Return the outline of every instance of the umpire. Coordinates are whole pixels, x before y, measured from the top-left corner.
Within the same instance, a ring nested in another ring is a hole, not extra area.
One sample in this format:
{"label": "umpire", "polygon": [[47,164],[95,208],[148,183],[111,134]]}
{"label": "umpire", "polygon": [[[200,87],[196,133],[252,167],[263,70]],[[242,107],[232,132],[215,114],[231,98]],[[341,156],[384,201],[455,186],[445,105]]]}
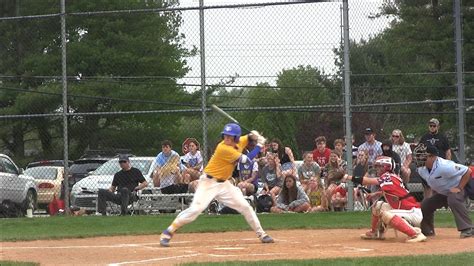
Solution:
{"label": "umpire", "polygon": [[418,173],[426,181],[433,191],[433,196],[426,198],[422,201],[421,209],[423,214],[423,219],[420,226],[423,234],[427,236],[435,236],[434,225],[434,212],[440,208],[449,206],[454,216],[457,228],[460,232],[460,238],[465,238],[472,237],[474,233],[472,222],[465,204],[465,200],[467,196],[466,186],[469,182],[471,178],[471,170],[467,167],[442,158],[438,156],[438,149],[434,146],[423,146],[417,151],[415,155],[417,159],[421,158],[425,160],[424,166],[417,168]]}
{"label": "umpire", "polygon": [[[98,200],[97,213],[106,216],[106,202],[111,201],[117,204],[121,204],[121,215],[127,215],[127,208],[130,202],[131,194],[133,192],[145,188],[148,184],[140,170],[131,166],[130,161],[128,156],[124,155],[119,155],[119,162],[121,170],[115,174],[112,183],[111,187],[108,189],[99,189],[98,194]],[[115,193],[117,189],[119,192]]]}

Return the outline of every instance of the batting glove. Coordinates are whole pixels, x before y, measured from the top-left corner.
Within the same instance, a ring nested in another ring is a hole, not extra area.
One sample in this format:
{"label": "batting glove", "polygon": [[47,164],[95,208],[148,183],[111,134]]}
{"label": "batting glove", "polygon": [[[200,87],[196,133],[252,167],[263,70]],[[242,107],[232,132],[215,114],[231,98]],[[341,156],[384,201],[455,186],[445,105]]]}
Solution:
{"label": "batting glove", "polygon": [[253,129],[250,133],[256,137],[257,139],[257,144],[263,147],[265,144],[266,140],[258,131],[254,130]]}

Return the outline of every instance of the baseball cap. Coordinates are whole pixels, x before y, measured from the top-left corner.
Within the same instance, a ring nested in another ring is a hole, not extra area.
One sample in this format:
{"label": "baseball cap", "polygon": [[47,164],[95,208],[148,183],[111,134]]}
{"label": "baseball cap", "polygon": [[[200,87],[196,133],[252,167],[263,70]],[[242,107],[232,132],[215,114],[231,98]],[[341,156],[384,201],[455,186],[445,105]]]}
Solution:
{"label": "baseball cap", "polygon": [[367,128],[364,130],[364,134],[370,134],[374,133],[372,129],[371,128]]}
{"label": "baseball cap", "polygon": [[435,118],[431,118],[429,121],[429,124],[435,124],[437,127],[439,124],[439,120]]}
{"label": "baseball cap", "polygon": [[129,161],[129,157],[126,155],[122,155],[124,154],[120,155],[119,156],[119,162],[124,161]]}
{"label": "baseball cap", "polygon": [[432,145],[428,145],[426,149],[426,152],[429,154],[433,155],[438,156],[438,149],[436,147]]}

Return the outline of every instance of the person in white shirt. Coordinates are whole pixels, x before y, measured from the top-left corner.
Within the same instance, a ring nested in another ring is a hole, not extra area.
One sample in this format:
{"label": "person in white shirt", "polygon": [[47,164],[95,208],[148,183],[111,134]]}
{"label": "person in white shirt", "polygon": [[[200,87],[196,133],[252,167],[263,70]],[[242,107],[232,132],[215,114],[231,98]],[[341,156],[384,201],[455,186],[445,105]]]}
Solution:
{"label": "person in white shirt", "polygon": [[367,151],[369,157],[368,158],[369,167],[370,169],[378,156],[382,155],[383,152],[381,146],[381,142],[376,140],[375,137],[375,132],[370,128],[366,128],[364,132],[364,134],[366,141],[358,147],[358,152],[365,150]]}
{"label": "person in white shirt", "polygon": [[397,153],[400,157],[401,161],[401,176],[404,183],[406,184],[409,182],[411,173],[410,165],[412,161],[412,152],[409,144],[405,140],[403,133],[400,129],[396,129],[392,131],[390,139],[392,143],[392,150]]}
{"label": "person in white shirt", "polygon": [[414,151],[417,167],[417,171],[424,180],[426,181],[433,191],[432,196],[423,200],[421,207],[423,215],[423,220],[420,226],[424,235],[431,236],[435,236],[434,225],[434,214],[436,210],[442,207],[449,207],[453,214],[461,238],[474,237],[473,225],[467,209],[464,203],[468,193],[467,188],[471,188],[474,184],[471,177],[471,170],[466,166],[442,158],[438,156],[439,152],[435,146],[420,144]]}

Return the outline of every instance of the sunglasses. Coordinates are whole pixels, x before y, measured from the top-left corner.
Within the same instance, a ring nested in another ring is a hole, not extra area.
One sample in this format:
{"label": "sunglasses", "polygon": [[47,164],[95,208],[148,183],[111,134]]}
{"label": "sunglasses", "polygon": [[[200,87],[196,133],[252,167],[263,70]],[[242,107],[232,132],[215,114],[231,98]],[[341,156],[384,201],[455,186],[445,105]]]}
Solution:
{"label": "sunglasses", "polygon": [[120,164],[129,162],[127,161],[119,161]]}
{"label": "sunglasses", "polygon": [[429,127],[434,127],[432,128],[437,127],[436,125],[432,124],[430,124]]}
{"label": "sunglasses", "polygon": [[392,135],[393,138],[399,138],[401,136],[397,135]]}

